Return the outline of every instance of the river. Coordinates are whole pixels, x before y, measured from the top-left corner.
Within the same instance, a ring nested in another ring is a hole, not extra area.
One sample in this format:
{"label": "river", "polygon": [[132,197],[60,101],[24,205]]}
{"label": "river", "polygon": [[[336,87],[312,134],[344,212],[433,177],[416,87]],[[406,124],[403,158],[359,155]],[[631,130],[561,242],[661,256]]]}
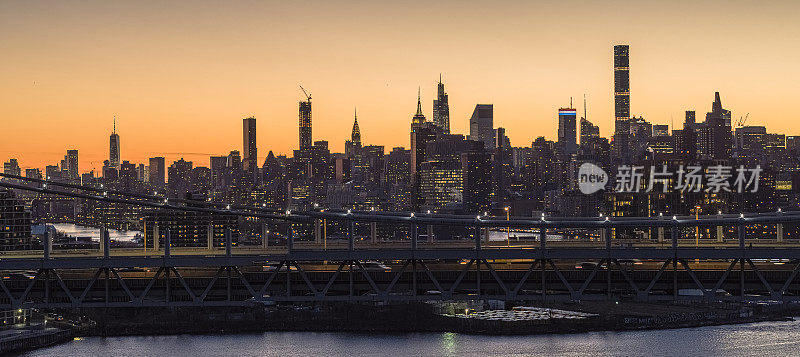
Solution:
{"label": "river", "polygon": [[449,333],[375,334],[293,332],[270,332],[254,334],[145,336],[104,338],[98,337],[80,338],[67,343],[21,354],[25,356],[191,356],[401,356],[529,356],[534,355],[557,356],[719,356],[774,356],[795,355],[800,348],[800,321],[785,322],[767,322],[737,325],[665,330],[584,333],[578,334],[522,336],[486,336]]}

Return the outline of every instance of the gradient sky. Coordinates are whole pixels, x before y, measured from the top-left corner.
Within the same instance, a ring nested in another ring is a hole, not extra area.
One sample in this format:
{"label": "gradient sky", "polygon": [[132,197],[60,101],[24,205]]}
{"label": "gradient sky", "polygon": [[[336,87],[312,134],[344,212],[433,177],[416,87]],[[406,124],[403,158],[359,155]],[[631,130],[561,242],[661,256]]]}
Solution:
{"label": "gradient sky", "polygon": [[680,125],[685,109],[697,110],[699,119],[710,108],[714,91],[721,91],[723,104],[737,118],[749,112],[748,125],[767,125],[768,131],[800,136],[796,106],[800,81],[800,1],[389,1],[26,1],[0,0],[0,160],[17,157],[24,168],[57,163],[68,148],[80,149],[80,170],[99,169],[108,157],[108,136],[116,114],[123,159],[139,163],[152,156],[167,156],[168,164],[181,156],[207,167],[209,155],[220,155],[242,147],[242,118],[253,115],[258,119],[259,166],[269,150],[290,154],[297,146],[297,103],[303,96],[297,85],[301,84],[313,94],[314,140],[328,140],[333,151],[341,151],[352,127],[353,108],[357,106],[363,143],[409,147],[409,123],[415,110],[417,87],[421,86],[424,113],[430,118],[436,82],[441,71],[450,99],[452,132],[468,134],[468,120],[476,103],[494,103],[495,125],[505,127],[514,146],[528,146],[536,136],[557,137],[557,109],[573,97],[580,114],[583,93],[588,97],[588,119],[600,125],[602,136],[613,132],[613,92],[612,45],[619,43],[631,44],[631,111],[655,123]]}

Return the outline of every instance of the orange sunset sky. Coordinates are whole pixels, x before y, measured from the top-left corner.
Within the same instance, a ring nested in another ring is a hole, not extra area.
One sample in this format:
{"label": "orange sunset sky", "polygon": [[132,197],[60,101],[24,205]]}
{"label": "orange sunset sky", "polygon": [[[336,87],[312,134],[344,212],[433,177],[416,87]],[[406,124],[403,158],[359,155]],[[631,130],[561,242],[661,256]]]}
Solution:
{"label": "orange sunset sky", "polygon": [[341,151],[352,127],[353,108],[357,106],[363,142],[387,147],[409,146],[409,124],[416,107],[417,86],[421,86],[424,113],[429,117],[440,72],[450,95],[451,127],[455,133],[468,133],[468,120],[476,103],[494,103],[495,125],[505,127],[514,146],[529,146],[536,136],[557,137],[557,108],[568,105],[571,96],[582,114],[582,95],[588,96],[588,118],[600,126],[604,137],[613,132],[613,92],[612,45],[619,43],[631,44],[631,111],[655,123],[681,125],[684,110],[697,110],[699,119],[710,109],[714,91],[721,91],[723,104],[737,118],[750,112],[748,124],[767,126],[768,131],[800,136],[796,106],[800,81],[800,2],[792,1],[276,1],[26,1],[0,0],[0,161],[17,158],[24,169],[58,163],[68,148],[80,150],[80,171],[99,170],[107,157],[112,118],[116,115],[123,159],[139,163],[152,156],[166,156],[168,163],[181,157],[207,167],[210,155],[223,155],[242,148],[242,118],[253,115],[258,119],[259,165],[270,150],[289,155],[297,146],[297,103],[303,96],[297,84],[301,84],[313,94],[313,140],[329,140],[332,151]]}

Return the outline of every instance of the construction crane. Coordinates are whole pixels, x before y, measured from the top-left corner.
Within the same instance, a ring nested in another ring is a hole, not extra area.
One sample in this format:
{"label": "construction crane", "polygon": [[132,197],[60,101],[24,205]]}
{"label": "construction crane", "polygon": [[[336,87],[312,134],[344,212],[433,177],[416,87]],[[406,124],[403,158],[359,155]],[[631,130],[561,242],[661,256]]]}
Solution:
{"label": "construction crane", "polygon": [[749,116],[749,113],[747,113],[744,117],[740,117],[740,118],[737,122],[737,127],[743,127],[747,120]]}
{"label": "construction crane", "polygon": [[303,92],[305,96],[306,96],[308,101],[310,102],[311,98],[311,95],[309,94],[308,93],[302,86],[303,85],[299,85],[299,86]]}

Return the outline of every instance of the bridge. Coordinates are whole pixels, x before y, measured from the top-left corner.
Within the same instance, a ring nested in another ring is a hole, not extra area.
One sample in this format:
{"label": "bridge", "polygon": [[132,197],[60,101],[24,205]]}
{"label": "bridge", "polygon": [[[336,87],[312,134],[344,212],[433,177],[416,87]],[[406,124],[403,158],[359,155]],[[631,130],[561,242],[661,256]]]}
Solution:
{"label": "bridge", "polygon": [[[800,223],[800,212],[693,216],[557,218],[471,216],[394,212],[313,210],[309,211],[280,211],[263,208],[173,199],[4,175],[12,180],[0,181],[0,187],[118,204],[246,217],[267,222],[287,222],[285,245],[233,246],[229,231],[222,248],[178,248],[171,245],[168,229],[162,246],[112,249],[107,231],[101,235],[100,249],[53,251],[52,238],[47,234],[42,250],[0,254],[0,308],[199,306],[233,306],[287,302],[342,301],[381,303],[411,301],[491,299],[525,301],[624,299],[643,301],[682,300],[755,300],[800,301],[800,241],[783,237],[784,226]],[[411,239],[385,242],[376,238],[376,225],[406,225]],[[346,238],[329,244],[320,234],[320,225],[331,220],[346,227]],[[436,240],[431,227],[472,231],[466,240]],[[775,226],[775,238],[748,238],[746,228],[754,225]],[[555,240],[547,234],[556,231],[583,232],[598,239]],[[646,239],[617,239],[616,232],[634,228],[654,232]],[[490,232],[513,232],[534,233],[519,240],[490,241]],[[701,241],[683,233],[697,229],[716,230],[718,239]],[[313,225],[314,240],[297,239],[293,225]],[[369,238],[355,236],[356,226],[369,228]],[[736,234],[733,240],[721,233],[730,229]]]}

